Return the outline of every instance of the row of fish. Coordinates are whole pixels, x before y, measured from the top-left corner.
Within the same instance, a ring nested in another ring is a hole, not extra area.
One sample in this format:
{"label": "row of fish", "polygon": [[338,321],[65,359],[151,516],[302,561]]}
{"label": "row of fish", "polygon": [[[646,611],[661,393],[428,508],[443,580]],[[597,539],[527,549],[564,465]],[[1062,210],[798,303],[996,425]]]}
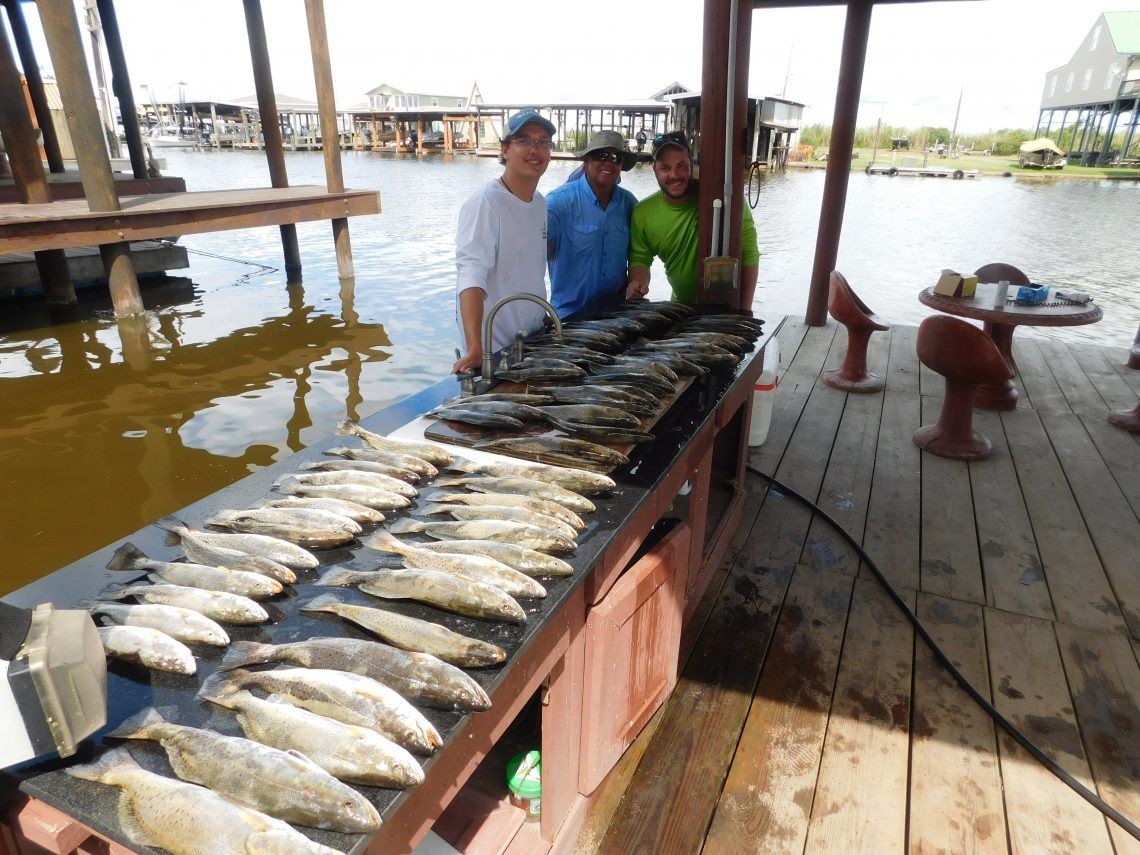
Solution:
{"label": "row of fish", "polygon": [[[90,610],[110,625],[99,628],[110,653],[154,667],[194,674],[193,645],[229,646],[216,670],[202,683],[199,698],[231,713],[244,738],[172,723],[153,709],[142,710],[108,736],[159,742],[178,780],[152,774],[120,748],[68,773],[120,787],[122,828],[135,843],[180,851],[326,852],[287,823],[359,833],[379,827],[373,804],[349,785],[404,788],[424,780],[417,757],[436,751],[444,737],[417,708],[471,713],[490,708],[491,698],[464,669],[495,667],[507,659],[503,648],[447,628],[447,618],[425,620],[383,606],[387,600],[411,600],[445,612],[516,625],[527,620],[521,601],[546,596],[542,579],[568,575],[574,570],[559,554],[572,552],[594,503],[589,497],[614,489],[614,481],[598,471],[625,460],[610,448],[570,437],[506,437],[487,449],[531,456],[550,465],[465,460],[434,444],[387,438],[345,421],[336,432],[360,439],[361,447],[329,448],[328,457],[275,481],[273,497],[252,508],[218,509],[203,522],[218,531],[194,529],[171,517],[158,522],[186,556],[182,561],[158,561],[131,544],[120,546],[109,567],[145,576],[150,583],[111,587]],[[631,441],[657,400],[645,389],[668,377],[646,363],[685,368],[666,347],[628,359],[606,349],[629,318],[651,324],[684,311],[666,304],[662,308],[627,307],[618,318],[572,330],[572,338],[543,347],[590,349],[608,363],[586,354],[536,355],[537,359],[587,360],[592,374],[572,384],[532,385],[529,400],[502,398],[501,403],[548,411],[541,419],[610,441]],[[331,591],[296,600],[301,614],[329,613],[364,629],[373,639],[316,637],[280,645],[230,639],[224,626],[264,623],[280,612],[273,605],[299,579],[322,589],[353,587],[376,603]],[[318,551],[358,545],[368,548],[355,561],[386,553],[403,565],[397,569],[321,566]],[[525,423],[540,417],[517,418],[485,396],[463,402]],[[639,371],[655,379],[635,385],[630,378]]]}

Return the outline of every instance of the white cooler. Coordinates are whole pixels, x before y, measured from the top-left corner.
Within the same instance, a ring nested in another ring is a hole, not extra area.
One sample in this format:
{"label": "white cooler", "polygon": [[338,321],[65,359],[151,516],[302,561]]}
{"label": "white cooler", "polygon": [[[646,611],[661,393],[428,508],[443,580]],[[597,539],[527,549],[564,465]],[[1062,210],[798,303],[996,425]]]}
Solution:
{"label": "white cooler", "polygon": [[779,381],[780,354],[778,341],[774,336],[766,344],[762,371],[754,386],[754,393],[752,401],[751,422],[748,443],[750,447],[760,446],[765,442],[769,431],[773,406],[774,393]]}

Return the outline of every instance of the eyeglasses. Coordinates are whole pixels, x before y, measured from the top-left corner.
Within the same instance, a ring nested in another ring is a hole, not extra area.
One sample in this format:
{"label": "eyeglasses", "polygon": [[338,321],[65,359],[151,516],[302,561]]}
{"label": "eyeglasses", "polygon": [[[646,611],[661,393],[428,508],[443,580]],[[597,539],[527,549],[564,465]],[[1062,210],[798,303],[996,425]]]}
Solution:
{"label": "eyeglasses", "polygon": [[549,139],[534,138],[526,136],[516,136],[512,141],[532,150],[551,152],[554,146],[553,140]]}
{"label": "eyeglasses", "polygon": [[680,146],[687,151],[690,149],[685,135],[679,131],[675,131],[656,135],[653,142],[654,150],[656,150],[667,144],[675,144]]}
{"label": "eyeglasses", "polygon": [[621,164],[624,159],[621,153],[612,151],[600,150],[590,152],[589,156],[593,161],[602,163],[607,162],[611,162],[615,164]]}

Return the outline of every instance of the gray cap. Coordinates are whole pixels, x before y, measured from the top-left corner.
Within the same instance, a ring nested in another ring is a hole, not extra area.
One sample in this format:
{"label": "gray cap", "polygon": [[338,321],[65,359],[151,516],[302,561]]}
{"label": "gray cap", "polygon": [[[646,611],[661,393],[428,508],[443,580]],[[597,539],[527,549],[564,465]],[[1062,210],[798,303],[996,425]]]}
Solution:
{"label": "gray cap", "polygon": [[596,133],[592,136],[584,149],[577,154],[582,159],[594,151],[606,149],[614,149],[622,154],[622,171],[627,171],[633,168],[638,159],[637,154],[628,150],[625,140],[620,133],[610,130],[604,130]]}

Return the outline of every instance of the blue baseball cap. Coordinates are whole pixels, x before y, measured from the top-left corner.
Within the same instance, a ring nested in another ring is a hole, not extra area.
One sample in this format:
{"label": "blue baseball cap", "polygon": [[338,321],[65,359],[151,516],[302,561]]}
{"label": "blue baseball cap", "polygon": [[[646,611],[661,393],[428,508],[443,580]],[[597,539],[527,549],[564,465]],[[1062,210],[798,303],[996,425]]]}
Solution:
{"label": "blue baseball cap", "polygon": [[527,107],[517,112],[509,118],[507,124],[508,136],[513,137],[526,125],[530,123],[536,123],[552,136],[557,132],[554,124],[540,114],[536,109]]}

